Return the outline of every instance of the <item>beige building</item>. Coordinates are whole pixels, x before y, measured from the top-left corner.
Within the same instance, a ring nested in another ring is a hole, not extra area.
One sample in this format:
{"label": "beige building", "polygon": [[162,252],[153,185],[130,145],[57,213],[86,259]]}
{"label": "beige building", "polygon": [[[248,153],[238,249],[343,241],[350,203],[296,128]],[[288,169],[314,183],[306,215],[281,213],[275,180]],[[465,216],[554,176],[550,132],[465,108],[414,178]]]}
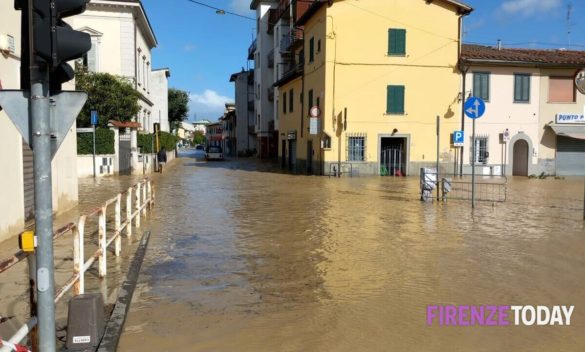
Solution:
{"label": "beige building", "polygon": [[[0,183],[2,187],[0,202],[0,241],[7,239],[22,230],[26,221],[32,219],[34,215],[34,185],[32,160],[32,151],[25,145],[21,136],[8,117],[4,112],[0,110],[0,139],[2,143],[0,150],[0,163],[4,171],[0,174]],[[20,11],[15,11],[11,1],[1,1],[0,6],[0,89],[20,89],[20,21],[21,15]],[[68,210],[77,203],[78,195],[75,128],[73,127],[66,137],[52,163],[53,199],[53,208],[56,213]],[[70,90],[73,85],[67,84],[63,87]]]}
{"label": "beige building", "polygon": [[[545,174],[566,176],[585,175],[585,118],[584,114],[585,96],[576,90],[574,82],[575,75],[585,64],[585,51],[516,49],[468,45],[464,45],[461,57],[461,69],[465,74],[465,96],[474,95],[486,101],[486,113],[476,121],[476,148],[475,157],[480,173],[502,174],[520,176]],[[465,117],[464,171],[469,172],[472,159],[471,138],[472,121]]]}

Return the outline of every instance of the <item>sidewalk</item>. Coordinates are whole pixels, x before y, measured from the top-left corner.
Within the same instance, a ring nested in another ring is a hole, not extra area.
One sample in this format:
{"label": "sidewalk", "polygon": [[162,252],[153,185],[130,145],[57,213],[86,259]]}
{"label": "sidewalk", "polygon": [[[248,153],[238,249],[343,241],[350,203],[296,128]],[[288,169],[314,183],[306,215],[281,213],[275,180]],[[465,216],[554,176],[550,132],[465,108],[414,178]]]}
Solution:
{"label": "sidewalk", "polygon": [[[0,317],[15,317],[0,325],[0,337],[7,339],[29,318],[28,267],[26,259],[0,275]],[[80,216],[90,212],[118,194],[126,191],[130,187],[146,177],[138,176],[114,176],[95,179],[91,178],[85,178],[79,179],[79,203],[75,208],[58,215],[54,218],[54,230],[72,222],[77,222]],[[86,284],[86,292],[102,292],[105,305],[115,302],[121,282],[123,281],[129,264],[142,234],[148,227],[148,217],[143,219],[143,226],[139,229],[133,229],[133,237],[129,239],[122,236],[122,252],[120,257],[116,258],[108,254],[108,275],[103,279],[99,279],[97,273],[97,263],[85,274]],[[71,276],[73,271],[73,236],[69,233],[54,242],[55,286],[57,291]],[[56,306],[56,317],[58,337],[64,337],[66,333],[64,329],[67,318],[67,304],[72,294],[67,294]],[[8,258],[18,251],[18,233],[11,238],[0,243],[0,261]],[[87,248],[89,244],[97,242],[97,234],[92,233],[97,228],[88,221],[86,240],[86,256],[96,248]],[[163,176],[155,174],[148,177],[153,180],[156,189],[156,180]],[[178,163],[174,161],[168,164],[166,168],[173,168]]]}

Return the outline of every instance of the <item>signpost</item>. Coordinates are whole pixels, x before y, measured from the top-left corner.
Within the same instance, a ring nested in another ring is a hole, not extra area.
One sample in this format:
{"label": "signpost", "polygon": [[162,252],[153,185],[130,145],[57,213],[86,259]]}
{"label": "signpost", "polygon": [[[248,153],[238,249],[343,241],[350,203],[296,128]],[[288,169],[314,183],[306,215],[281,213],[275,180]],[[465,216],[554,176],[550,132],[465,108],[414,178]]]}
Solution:
{"label": "signpost", "polygon": [[454,131],[453,136],[453,146],[456,147],[463,147],[464,145],[464,131]]}
{"label": "signpost", "polygon": [[96,110],[92,110],[91,113],[91,123],[93,127],[93,177],[96,178],[96,127],[98,124],[98,113]]}
{"label": "signpost", "polygon": [[[585,95],[585,69],[583,69],[577,73],[575,77],[575,85],[576,87],[579,92]],[[585,194],[584,197],[584,205],[583,220],[585,220]],[[585,114],[585,105],[584,107],[584,116]]]}
{"label": "signpost", "polygon": [[475,172],[476,150],[475,130],[476,120],[484,115],[486,108],[484,101],[479,98],[475,97],[470,97],[465,103],[464,107],[465,115],[473,120],[472,129],[472,208],[476,207],[475,206]]}
{"label": "signpost", "polygon": [[310,118],[310,122],[309,129],[310,135],[317,135],[319,132],[319,119],[321,112],[319,107],[318,106],[314,106],[309,110]]}

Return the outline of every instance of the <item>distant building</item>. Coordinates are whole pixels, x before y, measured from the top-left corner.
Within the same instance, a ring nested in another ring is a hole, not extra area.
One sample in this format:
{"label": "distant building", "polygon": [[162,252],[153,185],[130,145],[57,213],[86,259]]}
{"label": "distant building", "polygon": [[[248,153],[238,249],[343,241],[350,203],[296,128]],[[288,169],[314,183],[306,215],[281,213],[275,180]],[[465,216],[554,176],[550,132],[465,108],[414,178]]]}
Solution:
{"label": "distant building", "polygon": [[236,129],[237,125],[236,116],[235,104],[229,103],[225,103],[225,110],[224,114],[220,119],[222,126],[222,141],[221,145],[225,154],[229,156],[237,156],[237,138]]}
{"label": "distant building", "polygon": [[230,82],[234,82],[235,93],[236,137],[237,141],[236,150],[237,155],[253,154],[256,150],[257,146],[257,142],[254,119],[254,70],[244,71],[242,71],[231,75]]}
{"label": "distant building", "polygon": [[207,129],[206,127],[212,122],[208,120],[199,120],[193,122],[193,125],[196,132],[200,132],[204,135],[208,134],[207,133]]}
{"label": "distant building", "polygon": [[206,133],[207,141],[207,145],[210,146],[222,146],[222,122],[220,121],[216,121],[218,122],[211,123],[206,126],[207,131]]}
{"label": "distant building", "polygon": [[194,125],[192,123],[185,121],[181,122],[180,122],[176,131],[177,136],[182,139],[192,140],[194,135],[195,129]]}

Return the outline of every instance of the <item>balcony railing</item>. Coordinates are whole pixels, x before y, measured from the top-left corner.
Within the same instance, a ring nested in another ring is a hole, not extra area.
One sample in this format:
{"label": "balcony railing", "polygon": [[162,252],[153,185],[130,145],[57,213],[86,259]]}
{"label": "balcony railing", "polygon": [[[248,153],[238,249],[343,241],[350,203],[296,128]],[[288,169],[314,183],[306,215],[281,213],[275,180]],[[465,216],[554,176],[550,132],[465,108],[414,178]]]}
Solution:
{"label": "balcony railing", "polygon": [[284,35],[283,36],[280,42],[280,52],[283,54],[290,54],[292,51],[292,46],[303,39],[303,31],[299,29],[295,28],[292,28],[289,32]]}
{"label": "balcony railing", "polygon": [[254,54],[256,50],[256,40],[254,40],[250,46],[248,50],[248,60],[253,60],[254,58]]}

